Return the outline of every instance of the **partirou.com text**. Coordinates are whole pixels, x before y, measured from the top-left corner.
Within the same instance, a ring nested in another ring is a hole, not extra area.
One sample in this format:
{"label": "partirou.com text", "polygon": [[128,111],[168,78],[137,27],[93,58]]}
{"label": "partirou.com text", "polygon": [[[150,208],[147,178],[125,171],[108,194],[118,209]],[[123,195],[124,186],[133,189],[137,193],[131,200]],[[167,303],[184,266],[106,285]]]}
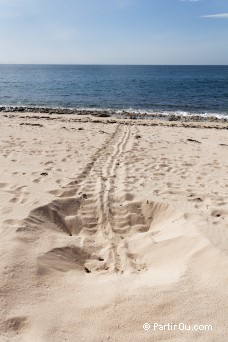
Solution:
{"label": "partirou.com text", "polygon": [[152,330],[153,331],[173,331],[177,330],[182,331],[212,331],[213,329],[212,325],[194,324],[181,323],[175,324],[177,323],[172,323],[160,324],[155,322],[150,324],[148,323],[143,324],[143,329],[146,331]]}

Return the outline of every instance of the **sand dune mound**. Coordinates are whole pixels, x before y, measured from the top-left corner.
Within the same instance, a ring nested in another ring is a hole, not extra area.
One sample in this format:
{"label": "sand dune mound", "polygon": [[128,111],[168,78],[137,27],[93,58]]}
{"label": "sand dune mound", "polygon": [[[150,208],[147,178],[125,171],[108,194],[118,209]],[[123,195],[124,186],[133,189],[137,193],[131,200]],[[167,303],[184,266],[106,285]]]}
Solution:
{"label": "sand dune mound", "polygon": [[[145,233],[156,230],[156,227],[165,222],[171,223],[173,217],[177,215],[177,211],[172,207],[165,203],[150,201],[141,202],[131,200],[135,197],[129,194],[128,201],[110,203],[106,212],[103,206],[98,206],[96,201],[91,200],[91,196],[86,197],[55,200],[51,203],[33,210],[25,221],[28,230],[30,228],[37,230],[44,229],[51,234],[62,234],[69,244],[72,242],[72,238],[81,243],[81,247],[70,245],[53,248],[38,257],[39,270],[55,270],[63,272],[73,270],[89,272],[115,272],[119,273],[132,272],[138,272],[147,269],[148,263],[142,262],[143,256],[149,248],[153,248],[154,243],[151,239],[151,236]],[[138,245],[132,244],[132,240],[137,236]],[[146,246],[145,251],[143,246]]]}
{"label": "sand dune mound", "polygon": [[177,215],[177,210],[173,208],[170,204],[163,202],[157,202],[153,201],[149,202],[148,200],[142,203],[142,212],[145,218],[146,225],[150,228],[167,220],[171,220],[173,216]]}
{"label": "sand dune mound", "polygon": [[32,211],[29,216],[25,221],[27,226],[31,227],[51,229],[61,231],[69,235],[73,235],[71,229],[73,230],[70,223],[70,219],[66,219],[69,215],[69,218],[72,214],[76,214],[78,209],[80,206],[80,199],[74,198],[69,198],[71,199],[56,200],[46,205],[37,208]]}
{"label": "sand dune mound", "polygon": [[60,248],[55,248],[51,250],[42,256],[39,257],[38,260],[40,271],[44,269],[52,269],[64,272],[71,270],[87,270],[85,267],[86,260],[91,259],[91,254],[85,251],[86,250],[76,246],[72,245]]}

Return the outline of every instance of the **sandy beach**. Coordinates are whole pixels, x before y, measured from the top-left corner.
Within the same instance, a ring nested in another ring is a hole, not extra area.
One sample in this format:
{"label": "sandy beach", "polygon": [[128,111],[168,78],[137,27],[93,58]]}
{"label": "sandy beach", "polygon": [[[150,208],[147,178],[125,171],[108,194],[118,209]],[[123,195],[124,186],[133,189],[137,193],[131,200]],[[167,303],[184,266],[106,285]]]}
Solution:
{"label": "sandy beach", "polygon": [[[55,115],[27,113],[1,113],[0,132],[0,212],[0,342],[46,342],[81,341],[92,342],[185,341],[226,342],[228,338],[228,253],[228,123],[212,122],[179,122],[152,120],[128,120],[71,115]],[[148,330],[142,329],[145,323],[149,323]]]}

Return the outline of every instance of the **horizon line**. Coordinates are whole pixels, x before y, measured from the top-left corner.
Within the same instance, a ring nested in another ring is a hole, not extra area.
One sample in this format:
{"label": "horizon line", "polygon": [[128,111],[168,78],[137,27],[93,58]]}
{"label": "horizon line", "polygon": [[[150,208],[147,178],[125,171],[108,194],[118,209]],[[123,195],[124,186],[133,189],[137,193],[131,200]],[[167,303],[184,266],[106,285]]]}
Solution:
{"label": "horizon line", "polygon": [[96,64],[88,63],[0,63],[0,65],[36,65],[63,66],[228,66],[228,62],[227,64],[124,64],[118,63],[120,64],[106,63],[94,63]]}

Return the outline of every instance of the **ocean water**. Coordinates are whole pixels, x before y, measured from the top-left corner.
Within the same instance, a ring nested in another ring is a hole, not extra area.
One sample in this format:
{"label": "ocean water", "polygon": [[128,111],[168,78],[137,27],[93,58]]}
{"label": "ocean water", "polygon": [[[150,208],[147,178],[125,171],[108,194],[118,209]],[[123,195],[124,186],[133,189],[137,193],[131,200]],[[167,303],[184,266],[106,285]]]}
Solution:
{"label": "ocean water", "polygon": [[185,115],[191,114],[228,116],[228,66],[133,66],[77,65],[0,65],[0,105],[21,106],[38,106],[74,108],[126,110],[134,112],[161,113],[174,113]]}

